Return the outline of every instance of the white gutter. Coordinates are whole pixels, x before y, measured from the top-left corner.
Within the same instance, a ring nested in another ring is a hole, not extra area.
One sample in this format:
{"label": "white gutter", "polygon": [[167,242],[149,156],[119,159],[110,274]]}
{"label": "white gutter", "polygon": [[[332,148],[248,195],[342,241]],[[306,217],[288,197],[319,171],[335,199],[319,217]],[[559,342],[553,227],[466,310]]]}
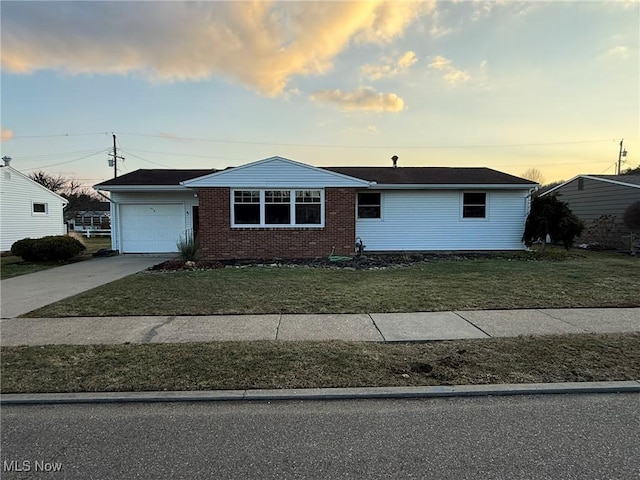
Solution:
{"label": "white gutter", "polygon": [[538,184],[533,183],[529,184],[376,184],[372,182],[371,188],[387,190],[385,189],[402,190],[406,189],[409,190],[419,189],[424,190],[433,190],[454,189],[458,190],[462,189],[466,190],[479,189],[505,189],[528,190],[534,188],[538,188]]}
{"label": "white gutter", "polygon": [[178,191],[182,192],[190,190],[189,189],[180,185],[113,185],[101,186],[97,185],[93,186],[94,190],[99,190],[121,192],[143,192],[166,191]]}

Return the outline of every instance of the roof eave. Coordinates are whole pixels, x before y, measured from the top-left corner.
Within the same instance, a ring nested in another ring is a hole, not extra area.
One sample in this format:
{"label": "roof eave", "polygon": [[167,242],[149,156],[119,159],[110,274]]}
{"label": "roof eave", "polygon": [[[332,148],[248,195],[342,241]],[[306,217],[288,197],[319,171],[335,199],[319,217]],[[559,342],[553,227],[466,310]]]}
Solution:
{"label": "roof eave", "polygon": [[94,190],[111,191],[120,192],[124,191],[141,192],[164,191],[178,191],[182,192],[190,190],[182,185],[102,185],[98,184],[93,186]]}
{"label": "roof eave", "polygon": [[432,190],[457,189],[490,189],[494,190],[498,189],[527,190],[538,187],[540,185],[534,183],[528,184],[378,184],[372,183],[371,188],[380,189],[406,190],[427,189]]}
{"label": "roof eave", "polygon": [[607,179],[592,175],[579,174],[570,179],[565,182],[558,185],[540,194],[540,196],[544,196],[550,194],[563,187],[580,178],[585,178],[598,181],[629,187],[634,188],[640,188],[640,185],[618,181],[618,180]]}
{"label": "roof eave", "polygon": [[600,181],[618,185],[631,187],[634,188],[640,188],[640,185],[632,183],[630,183],[615,179],[603,178],[598,176],[592,175],[580,175],[581,177]]}

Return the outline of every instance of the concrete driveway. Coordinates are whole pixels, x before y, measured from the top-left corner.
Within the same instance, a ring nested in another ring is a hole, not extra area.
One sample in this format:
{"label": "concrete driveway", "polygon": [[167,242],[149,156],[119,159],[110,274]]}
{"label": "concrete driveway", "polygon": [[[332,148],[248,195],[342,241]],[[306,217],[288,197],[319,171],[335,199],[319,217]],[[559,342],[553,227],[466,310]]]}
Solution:
{"label": "concrete driveway", "polygon": [[177,256],[173,254],[143,255],[133,254],[102,258],[95,258],[34,273],[20,276],[0,281],[1,318],[13,318],[55,302],[146,269],[154,265]]}

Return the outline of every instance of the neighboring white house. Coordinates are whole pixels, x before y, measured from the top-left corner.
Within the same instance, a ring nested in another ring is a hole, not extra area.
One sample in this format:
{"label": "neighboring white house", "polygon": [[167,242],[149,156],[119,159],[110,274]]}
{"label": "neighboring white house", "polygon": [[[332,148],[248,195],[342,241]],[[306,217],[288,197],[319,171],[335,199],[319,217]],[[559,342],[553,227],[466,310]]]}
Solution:
{"label": "neighboring white house", "polygon": [[84,205],[82,209],[75,209],[71,211],[69,207],[66,213],[68,230],[85,235],[88,237],[95,236],[110,236],[111,231],[110,208],[110,202],[101,202],[95,201],[90,204]]}
{"label": "neighboring white house", "polygon": [[141,170],[98,184],[94,188],[111,192],[113,248],[123,253],[176,251],[176,241],[180,235],[192,230],[198,233],[203,255],[211,259],[240,258],[287,258],[353,254],[356,242],[360,239],[368,252],[417,251],[463,251],[520,250],[525,248],[521,240],[532,192],[538,185],[531,181],[486,168],[403,167],[315,167],[280,157],[272,157],[241,166],[222,170]]}
{"label": "neighboring white house", "polygon": [[40,238],[46,236],[66,234],[63,212],[64,206],[68,203],[67,200],[29,178],[9,165],[1,165],[0,170],[0,251],[9,251],[13,243],[24,238]]}

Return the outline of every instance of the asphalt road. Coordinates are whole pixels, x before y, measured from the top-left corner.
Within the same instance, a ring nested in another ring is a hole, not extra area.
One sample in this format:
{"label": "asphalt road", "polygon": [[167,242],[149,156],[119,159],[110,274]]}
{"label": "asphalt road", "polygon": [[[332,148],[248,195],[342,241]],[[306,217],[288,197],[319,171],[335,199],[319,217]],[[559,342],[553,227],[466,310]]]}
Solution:
{"label": "asphalt road", "polygon": [[135,479],[227,479],[313,478],[410,479],[640,479],[640,394],[600,394],[596,395],[555,395],[408,400],[246,403],[237,402],[31,406],[2,406],[2,478]]}

